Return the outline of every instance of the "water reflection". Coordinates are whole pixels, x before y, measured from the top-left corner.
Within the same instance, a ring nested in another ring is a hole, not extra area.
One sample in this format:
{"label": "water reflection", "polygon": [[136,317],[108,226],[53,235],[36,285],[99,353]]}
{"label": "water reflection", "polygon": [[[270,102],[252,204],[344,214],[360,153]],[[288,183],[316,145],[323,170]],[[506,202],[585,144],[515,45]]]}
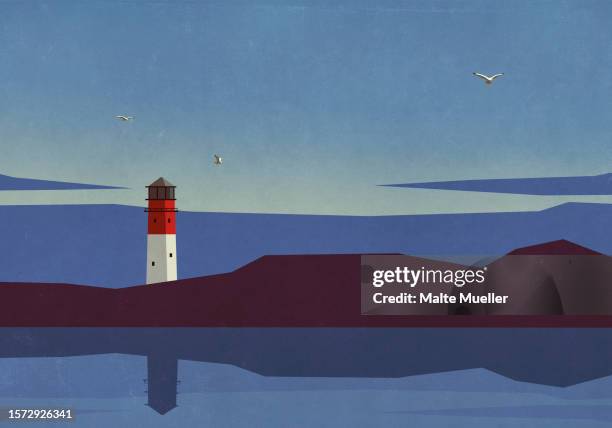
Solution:
{"label": "water reflection", "polygon": [[[179,360],[221,363],[232,365],[266,376],[306,378],[310,377],[351,378],[389,378],[476,368],[486,368],[513,379],[546,385],[566,386],[610,375],[612,371],[612,331],[605,329],[423,329],[281,328],[216,328],[208,329],[186,328],[1,328],[0,333],[0,358],[59,357],[104,354],[124,354],[145,356],[147,367],[147,404],[161,414],[165,414],[177,406],[177,383],[190,380],[179,373]],[[94,375],[84,372],[80,376]]]}
{"label": "water reflection", "polygon": [[177,380],[178,366],[178,361],[175,357],[157,354],[152,354],[147,356],[147,382],[148,405],[162,415],[176,407],[177,403],[177,398],[176,400],[178,379]]}

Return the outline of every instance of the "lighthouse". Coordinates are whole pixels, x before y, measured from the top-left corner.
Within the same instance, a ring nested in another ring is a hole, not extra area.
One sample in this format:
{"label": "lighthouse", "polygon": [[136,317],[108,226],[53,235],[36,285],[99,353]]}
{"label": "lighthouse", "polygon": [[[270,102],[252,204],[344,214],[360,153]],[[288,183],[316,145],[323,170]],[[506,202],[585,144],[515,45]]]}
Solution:
{"label": "lighthouse", "polygon": [[148,186],[148,206],[145,210],[148,214],[147,257],[147,266],[146,283],[151,284],[177,280],[176,229],[175,186],[161,176]]}

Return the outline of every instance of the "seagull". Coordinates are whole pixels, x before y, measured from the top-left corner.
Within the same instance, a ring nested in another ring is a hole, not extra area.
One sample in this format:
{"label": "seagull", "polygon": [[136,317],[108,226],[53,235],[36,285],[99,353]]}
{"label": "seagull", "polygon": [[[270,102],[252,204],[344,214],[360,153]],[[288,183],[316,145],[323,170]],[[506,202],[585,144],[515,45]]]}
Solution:
{"label": "seagull", "polygon": [[135,118],[131,116],[120,115],[115,116],[115,118],[123,121],[131,121]]}
{"label": "seagull", "polygon": [[473,75],[474,75],[484,80],[485,84],[489,85],[492,84],[495,79],[499,77],[504,75],[504,73],[500,73],[490,76],[489,76],[479,73],[474,72]]}
{"label": "seagull", "polygon": [[223,158],[220,156],[216,154],[214,154],[214,159],[213,161],[214,165],[221,165],[223,162]]}

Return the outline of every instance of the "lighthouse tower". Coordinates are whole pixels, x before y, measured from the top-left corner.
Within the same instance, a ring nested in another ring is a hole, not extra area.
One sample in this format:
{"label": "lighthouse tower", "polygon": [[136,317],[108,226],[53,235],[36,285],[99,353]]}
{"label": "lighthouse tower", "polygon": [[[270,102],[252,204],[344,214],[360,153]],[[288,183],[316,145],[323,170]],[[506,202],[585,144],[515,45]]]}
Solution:
{"label": "lighthouse tower", "polygon": [[146,283],[150,284],[177,280],[176,241],[176,227],[175,186],[162,177],[160,177],[148,186],[148,206],[146,210],[148,214],[147,259],[147,266]]}

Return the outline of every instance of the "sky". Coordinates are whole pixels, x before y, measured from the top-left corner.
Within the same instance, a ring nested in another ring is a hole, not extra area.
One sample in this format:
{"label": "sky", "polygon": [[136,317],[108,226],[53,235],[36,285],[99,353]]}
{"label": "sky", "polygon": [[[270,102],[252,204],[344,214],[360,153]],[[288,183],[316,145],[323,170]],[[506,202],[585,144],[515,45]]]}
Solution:
{"label": "sky", "polygon": [[[541,209],[567,201],[612,202],[610,196],[526,196],[383,187],[379,184],[474,179],[587,175],[611,172],[612,101],[612,3],[605,1],[363,1],[99,1],[0,1],[0,173],[13,176],[129,187],[125,190],[0,191],[0,204],[103,203],[144,205],[145,186],[161,175],[177,185],[178,207],[185,210],[373,215],[451,212],[515,211]],[[489,87],[471,75],[474,71],[506,74]],[[136,120],[124,123],[113,118],[119,114],[133,115]],[[224,157],[223,166],[212,165],[214,152]]]}

